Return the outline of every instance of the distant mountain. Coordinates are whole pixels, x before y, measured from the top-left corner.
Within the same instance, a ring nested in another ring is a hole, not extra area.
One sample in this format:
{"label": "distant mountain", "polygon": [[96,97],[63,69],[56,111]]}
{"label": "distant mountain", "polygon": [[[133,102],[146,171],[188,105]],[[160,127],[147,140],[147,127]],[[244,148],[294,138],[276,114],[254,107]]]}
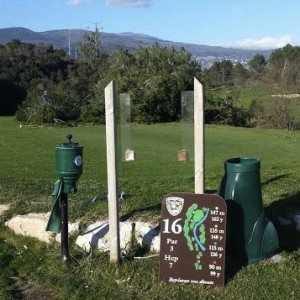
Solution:
{"label": "distant mountain", "polygon": [[[267,57],[270,55],[271,50],[249,50],[230,48],[215,46],[202,45],[174,42],[160,39],[144,34],[138,34],[130,32],[126,32],[118,34],[112,33],[108,33],[102,32],[102,43],[105,51],[111,51],[119,47],[123,47],[130,50],[136,49],[140,46],[147,47],[157,43],[163,46],[179,48],[184,47],[187,51],[191,52],[201,65],[205,67],[210,66],[215,60],[229,59],[235,62],[240,62],[245,63],[257,53],[261,53]],[[37,32],[21,27],[15,27],[0,29],[0,44],[5,44],[13,39],[18,39],[21,41],[36,44],[38,43],[51,44],[56,47],[66,50],[68,49],[69,37],[70,37],[72,53],[74,54],[78,46],[83,40],[83,37],[90,31],[78,29],[73,29],[53,30],[42,32]]]}

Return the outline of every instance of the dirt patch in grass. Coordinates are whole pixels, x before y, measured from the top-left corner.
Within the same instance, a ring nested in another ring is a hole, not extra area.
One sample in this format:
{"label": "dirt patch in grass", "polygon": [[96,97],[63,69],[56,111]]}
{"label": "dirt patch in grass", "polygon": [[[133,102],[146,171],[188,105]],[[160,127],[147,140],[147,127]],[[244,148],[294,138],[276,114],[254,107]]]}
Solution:
{"label": "dirt patch in grass", "polygon": [[11,288],[11,293],[14,299],[35,300],[35,299],[42,300],[54,300],[59,299],[58,295],[57,295],[52,291],[42,285],[35,282],[23,280],[22,280],[14,284]]}

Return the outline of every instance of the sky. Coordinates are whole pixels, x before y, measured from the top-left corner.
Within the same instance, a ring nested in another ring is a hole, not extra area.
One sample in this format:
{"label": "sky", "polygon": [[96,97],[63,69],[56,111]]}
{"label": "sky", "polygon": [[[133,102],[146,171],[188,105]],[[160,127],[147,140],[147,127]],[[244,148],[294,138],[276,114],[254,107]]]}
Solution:
{"label": "sky", "polygon": [[0,28],[13,27],[24,27],[36,31],[43,31],[55,29],[94,29],[96,22],[101,31],[113,33],[130,32],[146,34],[167,40],[189,43],[253,49],[282,47],[286,44],[300,45],[300,0],[155,0],[0,0]]}

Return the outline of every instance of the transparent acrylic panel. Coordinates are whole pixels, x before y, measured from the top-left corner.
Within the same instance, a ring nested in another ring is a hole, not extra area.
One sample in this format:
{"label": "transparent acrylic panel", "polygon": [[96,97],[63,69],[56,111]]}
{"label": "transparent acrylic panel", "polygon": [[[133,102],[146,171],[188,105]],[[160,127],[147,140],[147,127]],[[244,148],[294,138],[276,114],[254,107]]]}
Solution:
{"label": "transparent acrylic panel", "polygon": [[125,151],[128,150],[132,150],[131,137],[131,102],[130,95],[127,93],[120,93],[118,99],[119,97],[118,117],[119,137],[119,156],[121,160],[121,161],[125,161]]}
{"label": "transparent acrylic panel", "polygon": [[182,149],[179,150],[184,150],[188,152],[189,161],[190,160],[194,160],[194,92],[192,91],[182,91],[181,94],[181,145]]}

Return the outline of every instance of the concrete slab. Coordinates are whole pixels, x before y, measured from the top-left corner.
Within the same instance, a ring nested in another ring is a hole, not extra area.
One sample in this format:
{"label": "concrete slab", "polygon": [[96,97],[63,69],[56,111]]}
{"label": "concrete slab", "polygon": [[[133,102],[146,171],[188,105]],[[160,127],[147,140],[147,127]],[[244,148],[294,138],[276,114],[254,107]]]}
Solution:
{"label": "concrete slab", "polygon": [[[5,223],[5,225],[16,233],[24,236],[28,236],[36,238],[41,241],[48,243],[56,242],[60,243],[60,234],[56,234],[51,232],[44,231],[49,218],[50,212],[46,213],[31,213],[24,215],[17,215],[12,218]],[[79,222],[74,223],[69,223],[69,234],[71,235],[78,231],[79,226]]]}
{"label": "concrete slab", "polygon": [[[121,250],[127,250],[130,248],[133,236],[133,234],[138,244],[150,250],[155,252],[159,252],[160,242],[159,230],[149,223],[145,222],[120,222],[120,246]],[[109,226],[108,221],[98,221],[88,226],[84,234],[77,237],[76,244],[85,250],[89,252],[93,248],[97,249],[104,252],[109,251]]]}
{"label": "concrete slab", "polygon": [[0,204],[0,217],[5,211],[9,210],[10,206],[11,205],[4,204]]}

